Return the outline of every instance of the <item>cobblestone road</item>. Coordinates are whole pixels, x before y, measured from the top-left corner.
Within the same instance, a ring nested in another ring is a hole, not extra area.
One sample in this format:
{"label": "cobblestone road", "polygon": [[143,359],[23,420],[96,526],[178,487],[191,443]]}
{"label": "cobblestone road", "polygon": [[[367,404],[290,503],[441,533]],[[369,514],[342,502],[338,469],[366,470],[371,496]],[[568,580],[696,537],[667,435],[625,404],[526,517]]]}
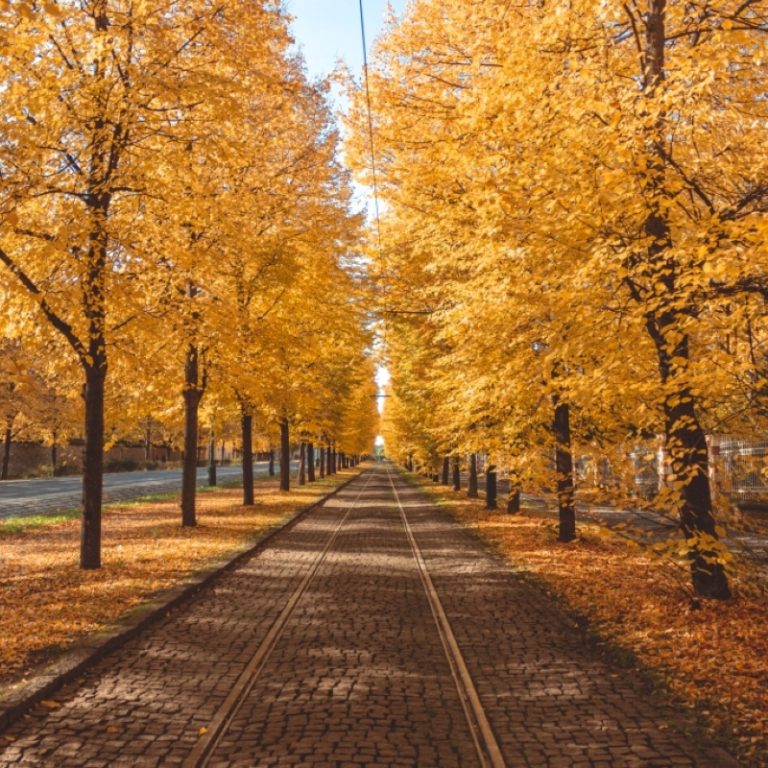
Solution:
{"label": "cobblestone road", "polygon": [[[331,500],[273,539],[269,547],[109,657],[55,697],[57,706],[39,706],[5,733],[14,740],[0,749],[0,766],[131,766],[190,765],[190,756],[210,739],[210,766],[300,766],[304,767],[482,766],[468,721],[401,516],[398,496],[429,570],[507,766],[601,768],[723,765],[722,755],[708,754],[680,733],[675,713],[664,703],[645,695],[625,671],[612,669],[590,654],[565,616],[429,502],[426,496],[383,467],[370,469]],[[242,692],[230,719],[220,720],[229,711],[233,690]],[[262,653],[256,678],[245,674]]]}

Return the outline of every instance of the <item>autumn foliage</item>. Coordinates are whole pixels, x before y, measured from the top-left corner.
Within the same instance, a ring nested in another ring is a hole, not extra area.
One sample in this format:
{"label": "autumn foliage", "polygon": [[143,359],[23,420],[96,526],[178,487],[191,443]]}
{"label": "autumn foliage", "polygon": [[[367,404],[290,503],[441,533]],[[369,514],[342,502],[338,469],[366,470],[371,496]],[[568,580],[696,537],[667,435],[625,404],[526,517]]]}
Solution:
{"label": "autumn foliage", "polygon": [[[104,444],[140,431],[140,423],[162,424],[185,449],[182,523],[195,525],[195,467],[201,434],[230,429],[230,437],[247,442],[255,418],[265,439],[274,441],[280,423],[310,439],[352,453],[343,438],[353,420],[366,432],[351,436],[356,448],[372,445],[376,419],[373,399],[354,399],[363,412],[351,414],[345,404],[370,372],[365,314],[359,300],[359,279],[350,268],[360,218],[352,211],[349,179],[336,158],[337,134],[327,101],[327,84],[309,82],[301,59],[292,52],[286,12],[273,2],[230,0],[218,3],[127,0],[20,2],[0,4],[0,66],[3,96],[0,136],[0,250],[2,326],[16,355],[34,353],[39,398],[56,397],[79,410],[85,447],[81,565],[99,568]],[[6,408],[5,425],[41,417],[18,401]],[[43,438],[54,444],[72,433],[71,417]],[[20,396],[33,384],[20,374],[6,385]]]}
{"label": "autumn foliage", "polygon": [[[423,467],[437,467],[443,457],[483,452],[512,475],[513,485],[531,488],[562,486],[561,509],[568,501],[577,458],[587,459],[613,502],[627,501],[623,478],[631,454],[660,441],[666,458],[660,507],[677,515],[689,549],[692,579],[699,595],[721,598],[730,596],[711,489],[707,434],[757,436],[764,427],[766,383],[765,324],[768,180],[765,48],[768,25],[765,3],[756,0],[691,3],[665,0],[512,4],[498,0],[453,4],[421,0],[387,30],[370,71],[370,101],[363,89],[354,94],[348,155],[364,178],[371,180],[368,107],[370,103],[378,181],[385,213],[371,249],[393,383],[393,406],[386,417],[390,451],[404,460],[412,454]],[[555,444],[573,460],[553,463]],[[568,408],[570,423],[553,423]]]}

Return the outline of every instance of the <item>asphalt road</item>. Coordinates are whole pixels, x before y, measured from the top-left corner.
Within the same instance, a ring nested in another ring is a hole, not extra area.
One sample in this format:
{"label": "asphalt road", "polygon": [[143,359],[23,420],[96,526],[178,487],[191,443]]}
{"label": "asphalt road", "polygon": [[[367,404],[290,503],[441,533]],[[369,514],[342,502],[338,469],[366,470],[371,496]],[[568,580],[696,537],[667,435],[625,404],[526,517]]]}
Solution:
{"label": "asphalt road", "polygon": [[[0,483],[0,519],[16,516],[28,516],[54,513],[79,507],[81,500],[81,488],[82,480],[80,476],[4,481]],[[170,493],[180,489],[182,473],[180,469],[113,473],[104,474],[104,495],[106,501],[123,501],[149,495]],[[242,476],[240,465],[217,467],[217,481],[240,480]],[[268,471],[268,462],[258,462],[253,466],[256,477],[266,475]],[[207,485],[208,473],[207,467],[198,468],[198,485]],[[276,471],[280,470],[277,462]]]}

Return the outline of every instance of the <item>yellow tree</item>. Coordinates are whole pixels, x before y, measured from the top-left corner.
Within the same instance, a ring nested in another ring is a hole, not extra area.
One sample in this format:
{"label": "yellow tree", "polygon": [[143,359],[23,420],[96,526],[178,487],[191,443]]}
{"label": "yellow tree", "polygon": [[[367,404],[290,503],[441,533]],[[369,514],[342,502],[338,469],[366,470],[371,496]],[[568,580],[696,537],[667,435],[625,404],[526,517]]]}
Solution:
{"label": "yellow tree", "polygon": [[196,179],[186,164],[168,161],[176,151],[216,132],[196,121],[199,106],[206,105],[206,115],[219,114],[236,124],[239,87],[225,64],[239,57],[247,59],[250,48],[234,52],[232,39],[261,42],[260,18],[272,13],[264,4],[230,0],[215,7],[205,2],[147,4],[120,0],[92,0],[82,3],[17,3],[0,9],[0,25],[5,43],[2,54],[4,101],[3,139],[0,153],[4,182],[0,204],[0,260],[20,290],[38,307],[41,317],[63,335],[81,365],[85,397],[85,463],[81,566],[99,568],[104,430],[104,395],[110,346],[141,308],[159,297],[147,294],[148,274],[183,262],[189,241],[168,236],[167,223],[180,215],[170,208]]}
{"label": "yellow tree", "polygon": [[[758,3],[708,3],[701,15],[690,13],[686,4],[653,1],[635,4],[584,2],[558,14],[538,16],[532,41],[542,52],[551,81],[541,90],[535,122],[506,134],[502,146],[522,149],[523,163],[509,162],[510,173],[527,176],[532,225],[526,226],[540,255],[547,249],[563,272],[572,276],[561,296],[573,304],[570,326],[605,327],[600,346],[579,330],[577,359],[603,359],[598,369],[610,384],[634,391],[636,398],[654,403],[651,424],[662,424],[673,477],[674,505],[691,548],[691,569],[696,593],[721,598],[730,594],[715,543],[717,533],[712,510],[704,420],[710,403],[722,396],[725,382],[700,355],[722,297],[762,291],[761,242],[752,233],[761,230],[766,193],[764,163],[751,152],[761,130],[763,68],[744,55],[764,45],[765,21]],[[610,313],[630,328],[641,352],[651,352],[656,375],[634,381],[620,368],[604,316]],[[502,79],[498,78],[477,118],[511,115],[501,93]],[[519,68],[500,39],[495,53],[502,70]]]}
{"label": "yellow tree", "polygon": [[[763,144],[765,70],[757,51],[764,45],[765,15],[760,2],[705,3],[697,12],[684,3],[578,2],[556,8],[489,1],[474,3],[466,14],[427,1],[413,5],[404,23],[390,30],[372,86],[383,193],[392,205],[394,228],[419,233],[432,280],[443,288],[448,310],[438,322],[438,339],[447,343],[446,375],[460,365],[472,393],[484,392],[486,424],[501,423],[508,435],[510,417],[535,425],[534,379],[543,380],[555,407],[575,405],[582,439],[621,440],[648,433],[664,433],[673,471],[672,494],[666,497],[680,515],[682,529],[690,544],[694,588],[702,595],[727,596],[728,587],[718,561],[703,430],[748,408],[754,413],[765,380],[754,328],[758,299],[764,295],[765,163],[753,148]],[[476,343],[477,354],[456,344],[462,322],[483,320],[496,344]],[[701,354],[724,331],[728,342],[716,345],[716,359]],[[557,480],[572,486],[572,468],[562,465]],[[367,131],[357,128],[357,147],[363,147]],[[448,392],[447,375],[432,379]],[[538,66],[528,66],[534,51]]]}

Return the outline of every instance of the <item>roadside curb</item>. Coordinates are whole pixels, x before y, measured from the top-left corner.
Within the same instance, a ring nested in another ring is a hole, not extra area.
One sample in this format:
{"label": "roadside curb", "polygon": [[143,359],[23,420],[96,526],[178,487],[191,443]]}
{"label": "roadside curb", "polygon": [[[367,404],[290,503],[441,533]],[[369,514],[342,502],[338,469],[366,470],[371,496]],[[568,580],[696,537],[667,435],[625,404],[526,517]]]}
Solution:
{"label": "roadside curb", "polygon": [[84,673],[93,665],[210,585],[225,573],[235,568],[264,549],[277,535],[292,528],[306,515],[337,494],[358,477],[361,472],[357,472],[328,493],[313,503],[300,508],[286,520],[268,529],[246,548],[232,556],[215,561],[205,571],[181,584],[164,591],[158,598],[142,604],[118,622],[114,628],[90,635],[39,672],[0,701],[0,734],[21,717],[32,707],[49,697],[62,687]]}

